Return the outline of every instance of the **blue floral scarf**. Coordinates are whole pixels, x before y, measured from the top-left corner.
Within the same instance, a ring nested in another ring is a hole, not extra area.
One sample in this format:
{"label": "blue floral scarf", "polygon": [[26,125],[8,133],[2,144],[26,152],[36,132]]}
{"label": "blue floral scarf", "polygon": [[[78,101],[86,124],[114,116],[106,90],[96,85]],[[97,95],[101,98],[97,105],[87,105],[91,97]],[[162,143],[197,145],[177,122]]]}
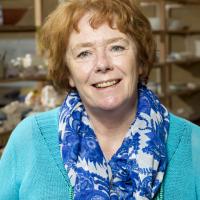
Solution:
{"label": "blue floral scarf", "polygon": [[153,198],[160,188],[166,168],[167,163],[166,146],[166,142],[169,125],[169,113],[152,92],[141,84],[138,89],[138,103],[136,116],[131,125],[123,141],[121,146],[109,161],[106,160],[99,145],[97,138],[93,130],[84,107],[77,92],[70,92],[61,107],[59,119],[60,147],[61,155],[71,183],[74,193],[74,199],[78,200],[82,199],[87,200],[148,200]]}

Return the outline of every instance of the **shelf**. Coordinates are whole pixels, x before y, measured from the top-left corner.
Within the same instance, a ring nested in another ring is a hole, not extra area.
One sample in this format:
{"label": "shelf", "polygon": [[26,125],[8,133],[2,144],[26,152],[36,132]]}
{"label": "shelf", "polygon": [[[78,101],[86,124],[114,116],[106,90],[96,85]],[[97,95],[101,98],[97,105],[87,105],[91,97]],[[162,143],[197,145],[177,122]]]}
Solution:
{"label": "shelf", "polygon": [[186,29],[188,30],[168,30],[167,32],[168,34],[179,35],[184,35],[182,36],[189,35],[196,35],[200,34],[200,30],[192,30]]}
{"label": "shelf", "polygon": [[200,1],[196,0],[168,0],[164,2],[171,3],[175,3],[184,4],[189,5],[187,4],[194,5],[200,5]]}
{"label": "shelf", "polygon": [[194,88],[190,88],[186,86],[179,84],[171,84],[175,86],[177,85],[177,89],[175,91],[175,89],[173,90],[169,88],[169,90],[167,94],[159,93],[155,92],[155,93],[161,100],[167,97],[170,97],[175,95],[180,96],[191,96],[192,94],[200,92],[200,85],[195,86]]}
{"label": "shelf", "polygon": [[200,35],[200,30],[190,30],[186,29],[188,30],[153,30],[153,33],[158,35],[159,34],[163,34],[178,35],[182,36],[191,35]]}
{"label": "shelf", "polygon": [[187,60],[181,60],[167,61],[166,64],[170,64],[183,65],[192,65],[198,63],[200,63],[200,58],[196,57],[192,58],[188,58]]}
{"label": "shelf", "polygon": [[160,68],[165,66],[167,64],[164,62],[156,62],[153,67],[154,68]]}
{"label": "shelf", "polygon": [[[159,83],[159,91],[163,92],[163,94],[158,94],[158,95],[169,110],[176,110],[179,103],[183,100],[187,103],[193,102],[187,100],[194,100],[195,104],[199,105],[198,104],[200,92],[200,86],[197,82],[195,85],[186,83],[179,83],[176,87],[176,82],[180,81],[186,82],[186,78],[187,74],[188,74],[195,75],[194,80],[196,83],[196,76],[200,76],[197,72],[200,65],[200,57],[196,57],[195,54],[189,53],[187,55],[186,51],[189,51],[191,45],[195,48],[194,44],[192,44],[190,38],[193,40],[200,36],[200,29],[197,25],[193,27],[188,23],[192,23],[192,20],[199,18],[199,14],[197,10],[200,8],[200,0],[139,0],[140,5],[143,7],[143,11],[147,13],[146,17],[149,17],[149,21],[155,29],[152,30],[152,32],[155,37],[158,47],[159,51],[159,56],[160,60],[152,66],[155,68],[160,68],[159,70],[155,70],[153,78]],[[200,113],[198,107],[195,111],[196,106],[192,105],[188,105],[192,110],[194,106],[194,111],[199,114],[192,115],[188,117],[187,116],[190,112],[187,113],[182,117],[187,118],[191,121],[198,121],[200,124]],[[181,23],[176,25],[175,21],[173,25],[173,19],[175,20],[181,18],[183,16],[188,20],[185,25]],[[181,49],[179,50],[183,52],[176,52],[176,49]],[[193,78],[191,75],[191,82],[192,84]],[[174,83],[174,86],[170,85]],[[186,17],[184,15],[187,13]],[[155,20],[152,18],[156,18]],[[158,89],[154,89],[157,91]]]}
{"label": "shelf", "polygon": [[188,58],[187,60],[175,60],[163,62],[158,62],[154,64],[154,68],[164,67],[165,66],[170,64],[183,65],[187,66],[188,64],[188,66],[191,65],[198,63],[200,63],[200,58],[196,57],[192,58]]}
{"label": "shelf", "polygon": [[184,95],[185,96],[189,96],[195,93],[196,93],[200,92],[200,86],[197,86],[197,87],[193,89],[187,88],[183,89],[179,89],[175,91],[168,91],[170,92],[166,95],[170,96],[174,95],[183,96]]}
{"label": "shelf", "polygon": [[13,33],[20,32],[18,33],[25,32],[32,33],[36,32],[36,31],[38,28],[34,26],[18,26],[6,25],[2,25],[4,26],[0,26],[0,33]]}
{"label": "shelf", "polygon": [[0,79],[0,83],[16,82],[29,81],[47,81],[49,80],[45,77],[47,76],[40,76],[36,77],[32,76],[34,77],[18,77],[10,78]]}
{"label": "shelf", "polygon": [[188,116],[187,116],[180,114],[174,113],[178,116],[184,118],[194,123],[200,124],[198,122],[200,119],[200,113],[195,113]]}
{"label": "shelf", "polygon": [[200,1],[196,0],[140,0],[140,3],[152,4],[153,3],[161,3],[163,2],[167,4],[182,4],[189,5],[187,4],[194,5],[200,5]]}
{"label": "shelf", "polygon": [[10,136],[12,131],[8,131],[1,133],[0,131],[0,158],[2,154],[5,146],[6,145],[8,140]]}
{"label": "shelf", "polygon": [[8,100],[4,98],[5,99],[0,99],[0,107],[2,107],[10,103],[11,101],[12,100]]}
{"label": "shelf", "polygon": [[3,150],[5,149],[1,148],[0,149],[0,158],[3,153]]}
{"label": "shelf", "polygon": [[200,120],[200,114],[198,113],[199,114],[194,114],[189,117],[188,120],[192,121],[193,122]]}
{"label": "shelf", "polygon": [[0,132],[0,148],[1,148],[5,146],[9,138],[12,131],[10,130],[11,131]]}

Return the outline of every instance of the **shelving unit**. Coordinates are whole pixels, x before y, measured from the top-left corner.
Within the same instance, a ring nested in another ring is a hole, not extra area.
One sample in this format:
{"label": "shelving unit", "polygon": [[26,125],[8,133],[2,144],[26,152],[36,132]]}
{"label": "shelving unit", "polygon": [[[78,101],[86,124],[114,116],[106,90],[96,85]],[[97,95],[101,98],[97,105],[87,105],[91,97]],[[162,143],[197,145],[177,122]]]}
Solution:
{"label": "shelving unit", "polygon": [[[200,1],[196,0],[139,0],[140,5],[145,11],[145,7],[149,8],[152,7],[151,11],[148,10],[147,15],[150,13],[150,17],[152,17],[152,11],[157,18],[158,18],[160,23],[160,27],[153,30],[157,44],[159,48],[159,61],[155,64],[154,69],[155,72],[153,77],[160,86],[161,88],[160,94],[158,94],[165,105],[173,112],[177,114],[175,109],[177,100],[178,99],[174,100],[174,98],[186,98],[194,96],[192,95],[200,94],[200,74],[197,82],[195,78],[196,87],[192,89],[187,87],[180,90],[170,90],[170,85],[177,81],[174,78],[177,68],[184,69],[189,74],[193,66],[197,66],[200,67],[200,57],[192,56],[186,57],[182,59],[169,59],[169,55],[173,52],[173,38],[176,37],[181,38],[186,47],[188,43],[187,39],[193,37],[200,37],[200,27],[194,28],[185,27],[181,28],[174,29],[169,29],[169,23],[171,18],[172,10],[175,9],[181,9],[185,7],[196,6],[200,6]],[[187,118],[190,120],[195,120],[200,119],[200,114],[195,113]],[[180,82],[187,82],[188,78],[183,76]],[[195,110],[198,113],[200,113],[200,108],[199,111]],[[179,75],[179,70],[176,75]],[[200,104],[197,101],[196,104]],[[189,12],[190,7],[187,11]]]}
{"label": "shelving unit", "polygon": [[152,4],[157,3],[163,3],[161,2],[168,3],[173,3],[186,4],[186,5],[190,4],[195,5],[199,5],[200,4],[198,0],[141,0],[143,1],[140,0],[140,2],[145,3],[154,3]]}
{"label": "shelving unit", "polygon": [[34,0],[34,24],[32,25],[0,25],[0,36],[1,38],[1,34],[5,34],[5,33],[13,36],[13,38],[15,37],[14,34],[18,33],[22,34],[22,35],[26,33],[30,33],[34,34],[36,40],[37,38],[37,34],[38,30],[42,24],[42,0]]}
{"label": "shelving unit", "polygon": [[153,33],[156,34],[164,34],[179,35],[186,36],[186,35],[190,36],[188,35],[198,35],[200,34],[200,30],[189,30],[185,29],[187,30],[153,30]]}
{"label": "shelving unit", "polygon": [[26,33],[24,32],[28,33],[26,32],[31,33],[35,33],[37,29],[35,26],[18,26],[4,25],[5,26],[0,26],[0,33]]}
{"label": "shelving unit", "polygon": [[7,32],[11,33],[14,32],[12,33],[19,32],[36,32],[37,28],[39,28],[42,24],[42,18],[43,20],[42,11],[42,7],[43,1],[41,0],[34,0],[34,25],[27,25],[29,26],[23,25],[24,26],[20,25],[0,25],[0,32]]}
{"label": "shelving unit", "polygon": [[6,83],[15,82],[30,81],[39,81],[43,82],[44,81],[48,81],[47,77],[45,76],[30,76],[32,77],[28,76],[30,77],[17,77],[4,79],[0,79],[0,83]]}
{"label": "shelving unit", "polygon": [[[34,34],[30,37],[34,37],[36,41],[37,39],[37,35],[39,27],[42,25],[42,0],[34,0],[33,4],[34,6],[34,24],[32,25],[1,25],[0,28],[0,38],[2,34],[7,34],[12,36],[13,39],[15,37],[14,34],[24,34],[29,33]],[[31,77],[27,77],[21,78],[17,77],[13,78],[5,78],[5,77],[0,79],[0,84],[3,83],[15,82],[24,81],[43,81],[47,79],[45,77],[41,77],[33,76]],[[37,51],[37,42],[36,44],[36,53]]]}
{"label": "shelving unit", "polygon": [[[32,25],[1,25],[0,28],[0,36],[1,38],[1,34],[7,34],[12,35],[13,39],[15,37],[14,34],[22,34],[30,33],[34,35],[31,37],[35,37],[35,40],[37,40],[37,33],[39,28],[41,27],[42,23],[43,16],[42,15],[42,9],[43,1],[41,0],[34,0],[34,24]],[[47,81],[47,78],[43,76],[34,76],[34,75],[30,77],[25,77],[5,78],[1,78],[0,80],[0,84],[9,83],[19,82],[26,81],[31,81],[42,82]],[[12,131],[13,130],[8,130],[4,132],[0,132],[0,156],[1,156],[3,149]],[[37,44],[36,46],[36,53],[37,51]]]}
{"label": "shelving unit", "polygon": [[195,64],[200,64],[200,58],[194,57],[193,58],[189,58],[186,60],[182,59],[184,60],[176,60],[170,61],[160,62],[154,63],[156,64],[152,67],[156,68],[165,67],[166,65],[173,64],[179,65],[184,66],[182,65],[187,66],[187,65],[189,66]]}

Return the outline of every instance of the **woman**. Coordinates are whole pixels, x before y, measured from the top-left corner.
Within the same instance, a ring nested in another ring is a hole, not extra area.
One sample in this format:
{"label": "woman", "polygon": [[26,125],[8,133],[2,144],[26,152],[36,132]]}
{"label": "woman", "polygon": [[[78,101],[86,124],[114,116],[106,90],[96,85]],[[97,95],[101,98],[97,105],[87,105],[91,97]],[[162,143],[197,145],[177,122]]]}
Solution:
{"label": "woman", "polygon": [[148,78],[150,69],[155,60],[155,46],[149,23],[132,0],[72,0],[60,5],[47,19],[41,31],[40,42],[43,53],[48,56],[50,75],[58,87],[68,91],[68,95],[60,108],[28,118],[21,122],[14,131],[8,143],[0,163],[0,172],[1,184],[0,199],[75,199],[88,200],[127,199],[131,200],[138,199],[193,200],[200,197],[200,173],[198,169],[199,159],[197,155],[199,150],[198,143],[200,131],[199,127],[168,112],[153,93],[145,87]]}

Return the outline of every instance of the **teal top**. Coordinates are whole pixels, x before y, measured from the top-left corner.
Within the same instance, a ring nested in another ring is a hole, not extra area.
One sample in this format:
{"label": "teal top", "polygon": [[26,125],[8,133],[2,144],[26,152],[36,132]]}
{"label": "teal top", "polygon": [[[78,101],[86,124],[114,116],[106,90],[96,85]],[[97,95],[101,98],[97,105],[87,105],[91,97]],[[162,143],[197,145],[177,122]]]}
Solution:
{"label": "teal top", "polygon": [[[10,138],[0,161],[0,200],[68,200],[72,199],[73,193],[69,180],[60,155],[58,136],[58,114],[59,108],[53,110],[35,115],[27,118],[18,125],[13,132]],[[167,142],[168,162],[168,166],[161,189],[155,199],[174,200],[198,200],[200,196],[200,127],[176,116],[170,114],[170,128]]]}

